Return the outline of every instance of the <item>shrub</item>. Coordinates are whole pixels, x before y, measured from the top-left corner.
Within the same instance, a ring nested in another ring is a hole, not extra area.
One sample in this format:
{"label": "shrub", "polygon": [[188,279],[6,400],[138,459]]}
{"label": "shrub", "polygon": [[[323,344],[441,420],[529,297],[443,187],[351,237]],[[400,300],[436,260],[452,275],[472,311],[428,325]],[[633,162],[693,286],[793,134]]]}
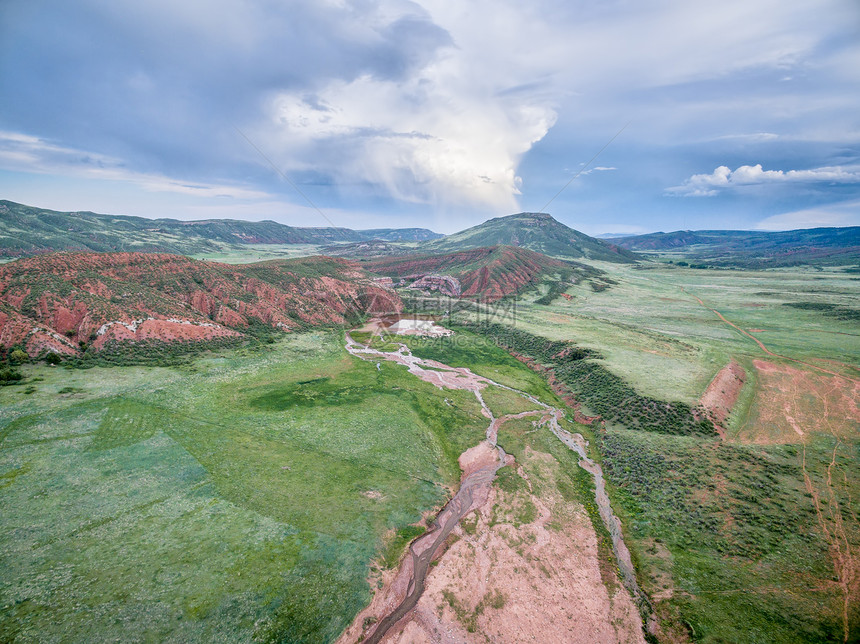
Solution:
{"label": "shrub", "polygon": [[550,284],[547,294],[535,300],[535,304],[548,305],[550,304],[564,293],[570,285],[570,282],[564,281],[555,281]]}
{"label": "shrub", "polygon": [[21,373],[16,369],[9,367],[0,369],[0,386],[12,385],[18,383],[23,377]]}
{"label": "shrub", "polygon": [[9,356],[9,362],[14,365],[19,365],[25,363],[29,361],[29,357],[27,353],[20,349],[14,349]]}

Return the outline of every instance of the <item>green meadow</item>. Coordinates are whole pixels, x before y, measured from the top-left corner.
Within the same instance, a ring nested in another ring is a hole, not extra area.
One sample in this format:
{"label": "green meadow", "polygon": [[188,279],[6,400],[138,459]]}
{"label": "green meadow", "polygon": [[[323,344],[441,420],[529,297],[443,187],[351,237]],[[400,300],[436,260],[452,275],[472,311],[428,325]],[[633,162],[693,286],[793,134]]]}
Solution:
{"label": "green meadow", "polygon": [[[594,458],[603,464],[614,509],[621,519],[642,586],[655,604],[667,639],[703,642],[841,642],[854,639],[860,629],[860,610],[851,561],[841,565],[839,553],[860,549],[860,480],[853,475],[860,460],[856,388],[849,379],[860,379],[860,333],[856,321],[860,305],[857,278],[838,270],[723,271],[682,269],[667,265],[647,268],[601,265],[616,284],[599,292],[586,285],[569,286],[566,297],[545,305],[546,285],[517,303],[516,333],[497,326],[486,331],[513,349],[553,366],[557,377],[571,388],[586,412],[598,412],[607,419],[606,430],[588,434]],[[728,423],[725,440],[661,415],[670,405],[694,407],[716,373],[733,359],[745,369],[746,379]],[[542,339],[571,341],[584,350],[570,362],[550,356]],[[775,356],[767,354],[753,339],[719,318],[711,308],[764,343]],[[775,377],[760,373],[755,366],[763,361],[777,368]],[[515,435],[506,447],[516,452],[523,447]],[[788,416],[801,433],[791,431]]]}
{"label": "green meadow", "polygon": [[411,534],[424,513],[442,504],[459,477],[457,456],[481,439],[487,425],[472,394],[438,390],[389,362],[379,366],[350,357],[343,349],[340,334],[293,335],[260,352],[224,352],[178,368],[96,368],[80,371],[27,365],[25,384],[0,389],[0,481],[4,509],[0,519],[0,638],[4,641],[271,641],[316,642],[333,640],[371,596],[367,580],[377,558],[394,564],[406,543],[396,535]]}
{"label": "green meadow", "polygon": [[[556,298],[550,306],[534,303],[542,295],[538,291],[518,302],[516,327],[551,339],[574,340],[580,345],[601,352],[607,367],[632,383],[642,393],[664,399],[695,403],[714,375],[734,356],[767,357],[753,341],[719,319],[710,309],[716,309],[736,325],[753,333],[773,352],[823,365],[829,359],[854,365],[844,373],[860,376],[860,331],[856,319],[843,319],[819,310],[795,308],[792,303],[828,304],[860,311],[860,281],[855,275],[832,270],[786,269],[767,271],[697,270],[661,265],[646,269],[602,263],[598,266],[618,284],[598,293],[584,283],[566,289],[571,299]],[[707,306],[700,305],[694,297],[700,298]]]}
{"label": "green meadow", "polygon": [[[488,422],[471,392],[439,389],[392,363],[357,360],[344,350],[342,332],[292,334],[265,348],[224,350],[197,357],[176,367],[94,367],[86,370],[25,364],[23,384],[0,388],[0,484],[4,510],[0,518],[0,640],[29,642],[90,641],[220,641],[331,642],[370,599],[381,567],[396,566],[409,541],[424,530],[419,521],[446,501],[459,478],[458,456],[483,438]],[[435,341],[409,340],[417,352],[466,364],[507,385],[521,387],[553,404],[559,403],[542,379],[498,348],[464,332],[458,349]],[[489,387],[485,400],[496,416],[536,408],[505,388]]]}
{"label": "green meadow", "polygon": [[[471,392],[437,389],[392,363],[359,360],[346,353],[339,331],[286,335],[271,345],[209,351],[171,367],[103,367],[82,369],[23,364],[21,384],[0,388],[0,641],[331,642],[371,598],[382,568],[396,566],[409,541],[425,529],[420,520],[445,502],[459,478],[458,455],[482,439],[488,422]],[[607,431],[563,421],[569,430],[584,433],[593,458],[601,464],[643,587],[649,593],[670,637],[705,642],[843,641],[842,591],[824,531],[839,523],[852,550],[859,548],[858,517],[858,425],[839,415],[791,441],[774,429],[769,403],[780,391],[753,366],[758,359],[816,374],[815,391],[824,394],[828,380],[813,365],[857,379],[860,341],[854,314],[860,307],[856,277],[834,270],[729,271],[601,265],[613,283],[603,290],[584,284],[567,287],[568,300],[546,284],[518,301],[516,329],[540,338],[520,345],[520,354],[548,345],[546,339],[572,341],[581,349],[556,375],[610,420]],[[497,339],[457,325],[454,337],[400,339],[418,356],[464,368],[562,407],[544,378],[497,346]],[[528,467],[531,450],[553,455],[553,476],[529,471],[537,493],[549,484],[572,504],[584,504],[598,532],[605,581],[612,585],[611,550],[591,498],[590,478],[561,443],[529,417],[504,424],[498,443]],[[714,375],[733,358],[748,372],[725,439],[702,432],[690,413]],[[488,387],[482,396],[496,416],[535,409],[535,405],[503,388]],[[777,353],[808,365],[768,355],[750,338],[718,318],[712,307]],[[822,403],[808,396],[793,397],[809,419]],[[860,629],[857,602],[850,602],[850,636]],[[504,489],[518,482],[503,472],[498,484]]]}

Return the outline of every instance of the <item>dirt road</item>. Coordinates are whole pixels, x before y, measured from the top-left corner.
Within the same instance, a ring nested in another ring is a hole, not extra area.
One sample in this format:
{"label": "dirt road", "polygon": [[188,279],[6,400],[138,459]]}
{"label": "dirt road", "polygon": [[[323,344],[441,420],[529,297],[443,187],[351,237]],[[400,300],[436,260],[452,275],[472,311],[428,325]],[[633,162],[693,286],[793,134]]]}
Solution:
{"label": "dirt road", "polygon": [[860,380],[844,375],[804,361],[775,353],[769,350],[762,341],[744,329],[727,319],[722,313],[706,304],[704,301],[697,296],[687,292],[683,287],[677,286],[681,291],[691,296],[702,306],[716,314],[720,320],[738,331],[745,336],[751,339],[768,355],[807,366],[822,372],[842,378],[854,382],[860,382]]}

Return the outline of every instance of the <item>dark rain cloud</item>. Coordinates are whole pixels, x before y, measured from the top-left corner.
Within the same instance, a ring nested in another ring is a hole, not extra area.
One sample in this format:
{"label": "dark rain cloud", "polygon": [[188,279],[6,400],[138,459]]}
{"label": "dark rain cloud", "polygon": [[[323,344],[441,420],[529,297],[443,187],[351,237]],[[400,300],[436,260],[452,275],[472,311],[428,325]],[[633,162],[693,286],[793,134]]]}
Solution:
{"label": "dark rain cloud", "polygon": [[273,92],[306,90],[312,98],[314,89],[335,79],[349,81],[364,75],[392,82],[409,76],[452,42],[447,32],[434,24],[420,7],[412,6],[410,13],[388,20],[375,2],[360,2],[341,7],[326,2],[247,2],[239,0],[188,2],[13,1],[0,4],[0,84],[4,89],[0,128],[34,134],[68,146],[126,158],[144,171],[225,171],[237,139],[233,126],[258,118],[261,100]]}

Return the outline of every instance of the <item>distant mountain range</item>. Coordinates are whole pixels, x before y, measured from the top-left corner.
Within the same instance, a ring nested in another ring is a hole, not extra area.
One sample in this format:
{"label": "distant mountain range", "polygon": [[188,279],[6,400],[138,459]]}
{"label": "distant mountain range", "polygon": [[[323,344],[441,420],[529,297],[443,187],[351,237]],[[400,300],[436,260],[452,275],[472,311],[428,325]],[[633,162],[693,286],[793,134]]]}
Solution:
{"label": "distant mountain range", "polygon": [[523,248],[558,259],[634,263],[644,258],[640,253],[681,255],[689,263],[721,267],[761,268],[813,264],[844,265],[860,263],[860,227],[811,229],[780,232],[711,230],[707,231],[680,231],[598,239],[572,229],[545,213],[522,213],[495,218],[447,237],[423,228],[353,230],[334,227],[294,227],[270,221],[254,222],[224,219],[191,221],[97,214],[89,212],[58,212],[0,200],[0,257],[20,257],[56,251],[135,252],[163,252],[187,255],[200,255],[257,245],[312,245],[315,253],[360,258],[419,255],[442,255],[469,250],[506,246]]}
{"label": "distant mountain range", "polygon": [[225,245],[272,244],[329,244],[333,242],[356,242],[376,239],[388,241],[427,241],[443,236],[422,228],[354,230],[343,228],[312,228],[294,227],[270,221],[253,222],[227,219],[192,221],[98,214],[90,212],[58,212],[0,200],[0,256],[14,257],[54,251],[91,251],[102,252],[121,251],[164,252],[190,255],[220,250]]}
{"label": "distant mountain range", "polygon": [[636,255],[612,243],[590,237],[559,222],[547,214],[523,213],[493,219],[453,235],[443,236],[423,228],[353,230],[345,228],[326,228],[294,227],[270,221],[254,222],[227,219],[192,221],[98,214],[90,212],[60,212],[28,206],[8,201],[0,201],[0,256],[17,257],[55,251],[136,252],[162,252],[189,255],[219,252],[226,246],[245,246],[255,244],[304,244],[321,246],[325,252],[350,256],[369,256],[375,254],[398,254],[412,251],[396,245],[404,242],[419,243],[419,252],[445,253],[502,245],[520,247],[562,259],[588,259],[627,263],[638,261]]}
{"label": "distant mountain range", "polygon": [[684,253],[684,259],[716,266],[734,266],[750,268],[759,268],[793,266],[805,264],[840,265],[860,263],[860,227],[832,227],[773,232],[720,230],[663,232],[612,239],[615,244],[632,251],[659,253]]}

